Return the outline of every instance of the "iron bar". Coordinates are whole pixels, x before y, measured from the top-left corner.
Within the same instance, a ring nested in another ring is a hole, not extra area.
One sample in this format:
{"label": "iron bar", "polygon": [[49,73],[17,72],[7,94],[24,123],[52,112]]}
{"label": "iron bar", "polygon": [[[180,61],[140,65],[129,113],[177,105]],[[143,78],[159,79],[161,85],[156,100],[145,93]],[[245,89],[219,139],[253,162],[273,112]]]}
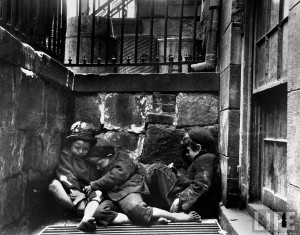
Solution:
{"label": "iron bar", "polygon": [[197,18],[198,4],[198,0],[195,0],[194,16],[194,22],[193,37],[193,60],[197,59],[195,58],[196,56],[196,36],[197,22]]}
{"label": "iron bar", "polygon": [[[179,33],[179,37],[178,54],[178,60],[179,62],[182,61],[182,51],[181,53],[182,47],[182,34],[183,20],[183,16],[184,4],[184,0],[181,0],[180,13],[180,20]],[[182,66],[179,65],[179,71],[182,71]]]}
{"label": "iron bar", "polygon": [[67,0],[62,0],[62,37],[61,46],[62,44],[61,48],[62,52],[60,57],[62,61],[64,60],[65,48],[65,41],[66,37],[65,37],[67,29]]}
{"label": "iron bar", "polygon": [[136,0],[136,21],[135,36],[135,63],[137,63],[138,59],[137,61],[138,51],[138,39],[139,23],[139,0]]}
{"label": "iron bar", "polygon": [[153,35],[153,29],[154,13],[154,0],[151,0],[151,13],[150,28],[150,53],[149,51],[150,57],[149,55],[150,59],[149,57],[150,62],[152,62],[152,57],[153,57],[152,53]]}
{"label": "iron bar", "polygon": [[92,17],[92,31],[91,46],[91,59],[90,57],[91,64],[93,64],[94,56],[94,52],[95,36],[95,22],[96,18],[95,13],[95,1],[97,0],[93,0],[93,4],[92,9],[93,12]]}
{"label": "iron bar", "polygon": [[106,35],[106,54],[105,63],[107,66],[108,62],[109,58],[108,59],[109,51],[109,46],[110,30],[110,14],[111,10],[110,6],[111,0],[107,0],[108,5],[107,6],[107,18],[106,16],[107,21],[106,24],[107,22]]}
{"label": "iron bar", "polygon": [[122,15],[121,30],[121,40],[120,55],[120,64],[123,64],[123,55],[124,39],[124,35],[125,19],[125,0],[122,0]]}
{"label": "iron bar", "polygon": [[82,8],[81,10],[82,6],[82,0],[79,0],[78,11],[79,15],[78,13],[78,22],[77,37],[77,48],[76,59],[76,63],[79,64],[80,48],[80,38],[81,34],[80,36],[81,32],[81,14]]}
{"label": "iron bar", "polygon": [[168,31],[167,33],[168,27],[167,28],[168,24],[168,0],[166,0],[165,3],[165,21],[164,36],[164,62],[168,61],[166,59],[167,55],[166,57],[167,51],[167,37]]}
{"label": "iron bar", "polygon": [[60,54],[61,44],[61,19],[62,21],[61,16],[61,1],[63,0],[58,0],[58,9],[57,9],[59,17],[58,18],[58,39],[57,52],[55,52],[59,55]]}
{"label": "iron bar", "polygon": [[54,2],[53,0],[53,5],[54,19],[54,23],[53,38],[53,49],[52,49],[55,54],[57,42],[57,17],[58,19],[56,8],[57,10],[57,0],[55,0]]}

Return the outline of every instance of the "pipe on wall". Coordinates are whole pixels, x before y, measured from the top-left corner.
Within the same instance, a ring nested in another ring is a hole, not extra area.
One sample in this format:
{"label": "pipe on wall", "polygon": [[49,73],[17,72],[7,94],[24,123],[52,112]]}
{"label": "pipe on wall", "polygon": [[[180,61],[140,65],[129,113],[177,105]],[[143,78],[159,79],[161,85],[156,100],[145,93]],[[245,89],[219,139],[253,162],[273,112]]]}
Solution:
{"label": "pipe on wall", "polygon": [[207,45],[205,58],[205,62],[194,64],[191,65],[191,68],[192,72],[211,72],[215,71],[216,65],[217,42],[218,38],[219,26],[219,19],[221,3],[221,0],[211,0],[209,8],[210,12],[210,21],[211,19]]}

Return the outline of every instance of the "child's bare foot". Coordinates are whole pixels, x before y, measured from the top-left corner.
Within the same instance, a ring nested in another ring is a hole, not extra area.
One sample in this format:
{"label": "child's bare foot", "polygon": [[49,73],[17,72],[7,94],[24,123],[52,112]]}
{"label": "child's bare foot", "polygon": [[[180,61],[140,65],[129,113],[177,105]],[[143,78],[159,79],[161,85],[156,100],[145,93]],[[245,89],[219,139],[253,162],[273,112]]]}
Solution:
{"label": "child's bare foot", "polygon": [[80,230],[84,232],[92,232],[96,230],[95,219],[91,219],[87,221],[82,220],[79,224],[78,223],[77,229]]}
{"label": "child's bare foot", "polygon": [[201,216],[197,213],[194,211],[189,212],[188,214],[183,212],[177,213],[173,213],[175,217],[175,221],[178,222],[201,222]]}

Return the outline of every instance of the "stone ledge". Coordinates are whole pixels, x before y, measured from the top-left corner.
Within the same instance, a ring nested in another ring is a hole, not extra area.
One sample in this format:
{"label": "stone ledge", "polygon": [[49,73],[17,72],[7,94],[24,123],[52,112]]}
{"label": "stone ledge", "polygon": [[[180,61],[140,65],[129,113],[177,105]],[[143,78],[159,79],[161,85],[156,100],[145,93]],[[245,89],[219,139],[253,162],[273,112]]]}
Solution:
{"label": "stone ledge", "polygon": [[75,74],[75,83],[74,90],[81,92],[200,92],[219,92],[219,73],[192,73],[188,74],[182,73],[183,74],[176,73],[178,74],[102,74],[98,75],[94,74]]}
{"label": "stone ledge", "polygon": [[0,26],[0,59],[7,62],[33,72],[34,74],[38,75],[47,80],[68,89],[72,89],[74,85],[74,73],[69,70],[65,66],[48,55],[44,53],[39,51],[35,51],[30,45],[22,43],[21,41],[12,35],[6,30]]}
{"label": "stone ledge", "polygon": [[[226,231],[228,235],[251,235],[255,234],[262,235],[271,235],[271,233],[270,233],[255,221],[253,217],[245,210],[233,209],[228,209],[223,206],[220,209],[219,222],[222,228],[222,229]],[[254,228],[258,228],[256,230],[256,232]]]}

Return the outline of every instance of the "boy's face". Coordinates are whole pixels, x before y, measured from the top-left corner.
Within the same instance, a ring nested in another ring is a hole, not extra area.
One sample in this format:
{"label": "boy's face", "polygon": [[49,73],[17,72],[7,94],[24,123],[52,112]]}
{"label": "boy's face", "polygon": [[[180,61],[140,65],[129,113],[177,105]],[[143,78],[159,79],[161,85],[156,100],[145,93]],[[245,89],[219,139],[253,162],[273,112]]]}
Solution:
{"label": "boy's face", "polygon": [[85,157],[88,153],[91,147],[91,143],[87,141],[81,140],[77,140],[73,142],[71,146],[71,150],[72,154],[76,156],[81,158]]}
{"label": "boy's face", "polygon": [[106,170],[109,165],[111,161],[111,159],[109,158],[103,158],[99,160],[96,165],[97,170],[103,171]]}
{"label": "boy's face", "polygon": [[197,150],[195,151],[189,146],[186,147],[186,152],[185,152],[187,157],[188,157],[189,160],[193,160],[198,153],[199,155],[199,151]]}

